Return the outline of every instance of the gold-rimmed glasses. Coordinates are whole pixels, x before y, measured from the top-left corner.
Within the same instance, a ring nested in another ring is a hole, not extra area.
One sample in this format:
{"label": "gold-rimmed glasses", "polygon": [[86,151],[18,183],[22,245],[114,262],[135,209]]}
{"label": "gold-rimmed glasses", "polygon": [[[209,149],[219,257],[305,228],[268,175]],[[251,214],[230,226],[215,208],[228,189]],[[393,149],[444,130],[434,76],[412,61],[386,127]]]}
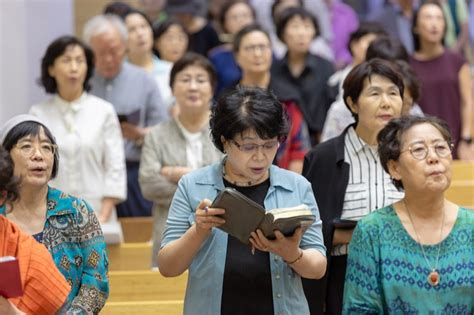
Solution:
{"label": "gold-rimmed glasses", "polygon": [[39,147],[30,142],[20,142],[22,143],[17,143],[15,146],[21,153],[22,154],[27,157],[31,157],[36,151],[38,148],[39,150],[43,156],[50,157],[54,156],[57,150],[57,145],[47,142],[43,142],[39,144]]}
{"label": "gold-rimmed glasses", "polygon": [[417,142],[410,145],[407,149],[400,152],[400,154],[407,152],[409,152],[415,159],[420,160],[424,160],[428,156],[429,148],[433,148],[438,157],[443,158],[449,156],[452,152],[453,148],[453,144],[450,144],[446,141],[439,141],[431,145],[428,145],[423,142]]}

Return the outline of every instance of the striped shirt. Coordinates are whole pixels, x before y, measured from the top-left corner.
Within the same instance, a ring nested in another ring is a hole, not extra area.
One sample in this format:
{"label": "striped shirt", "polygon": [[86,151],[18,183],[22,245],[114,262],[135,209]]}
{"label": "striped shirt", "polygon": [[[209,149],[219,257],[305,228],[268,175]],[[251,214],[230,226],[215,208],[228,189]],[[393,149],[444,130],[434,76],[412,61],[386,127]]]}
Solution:
{"label": "striped shirt", "polygon": [[[403,198],[404,193],[397,190],[393,184],[388,173],[385,172],[381,164],[376,147],[369,146],[357,135],[353,127],[350,127],[345,137],[345,162],[350,164],[349,179],[345,195],[341,218],[357,221],[371,212],[389,205]],[[347,245],[333,246],[332,255],[342,255],[347,253]]]}

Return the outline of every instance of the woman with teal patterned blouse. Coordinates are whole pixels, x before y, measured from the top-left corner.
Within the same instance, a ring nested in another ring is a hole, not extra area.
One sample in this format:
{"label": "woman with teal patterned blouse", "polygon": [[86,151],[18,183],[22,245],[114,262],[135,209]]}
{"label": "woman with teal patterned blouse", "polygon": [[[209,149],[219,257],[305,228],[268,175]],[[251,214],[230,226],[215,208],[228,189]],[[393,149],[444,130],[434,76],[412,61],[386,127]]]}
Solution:
{"label": "woman with teal patterned blouse", "polygon": [[405,190],[405,197],[398,202],[374,212],[361,220],[355,230],[350,244],[344,295],[344,314],[474,314],[474,211],[460,207],[444,198],[444,193],[449,187],[451,180],[451,135],[445,122],[433,117],[404,117],[390,121],[378,136],[379,153],[381,162],[384,168],[391,176],[396,188]]}
{"label": "woman with teal patterned blouse", "polygon": [[9,153],[14,163],[14,174],[21,179],[19,187],[19,199],[0,207],[0,215],[4,215],[18,226],[24,232],[33,236],[39,242],[44,244],[51,254],[57,267],[71,286],[71,291],[68,296],[67,307],[68,314],[98,314],[104,305],[109,293],[109,289],[107,273],[108,267],[105,244],[99,222],[93,210],[85,201],[68,195],[58,190],[48,186],[48,182],[57,174],[58,162],[57,146],[51,133],[36,117],[29,115],[20,115],[8,120],[0,130],[0,142]]}

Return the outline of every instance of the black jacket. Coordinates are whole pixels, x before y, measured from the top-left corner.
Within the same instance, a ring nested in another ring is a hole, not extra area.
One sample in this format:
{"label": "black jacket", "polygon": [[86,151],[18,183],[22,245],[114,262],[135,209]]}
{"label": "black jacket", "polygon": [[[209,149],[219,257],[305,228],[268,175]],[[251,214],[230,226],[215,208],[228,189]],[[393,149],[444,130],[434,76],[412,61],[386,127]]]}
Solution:
{"label": "black jacket", "polygon": [[303,280],[305,292],[310,308],[311,314],[323,314],[323,306],[326,299],[327,289],[327,275],[331,266],[331,259],[332,243],[334,228],[331,223],[336,218],[341,218],[346,189],[348,184],[350,165],[344,161],[344,154],[345,136],[349,127],[339,136],[329,140],[318,145],[307,154],[304,161],[303,174],[311,183],[321,217],[324,240],[327,252],[328,265],[326,275],[320,280]]}

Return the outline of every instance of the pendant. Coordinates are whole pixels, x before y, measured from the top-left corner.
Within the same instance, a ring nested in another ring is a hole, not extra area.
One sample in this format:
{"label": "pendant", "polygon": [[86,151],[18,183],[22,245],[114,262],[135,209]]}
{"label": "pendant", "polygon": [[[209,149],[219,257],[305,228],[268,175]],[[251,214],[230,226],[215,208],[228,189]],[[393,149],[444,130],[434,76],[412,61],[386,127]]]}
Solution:
{"label": "pendant", "polygon": [[433,286],[434,286],[438,285],[440,280],[440,276],[438,272],[434,269],[429,273],[429,274],[427,279],[429,284]]}

